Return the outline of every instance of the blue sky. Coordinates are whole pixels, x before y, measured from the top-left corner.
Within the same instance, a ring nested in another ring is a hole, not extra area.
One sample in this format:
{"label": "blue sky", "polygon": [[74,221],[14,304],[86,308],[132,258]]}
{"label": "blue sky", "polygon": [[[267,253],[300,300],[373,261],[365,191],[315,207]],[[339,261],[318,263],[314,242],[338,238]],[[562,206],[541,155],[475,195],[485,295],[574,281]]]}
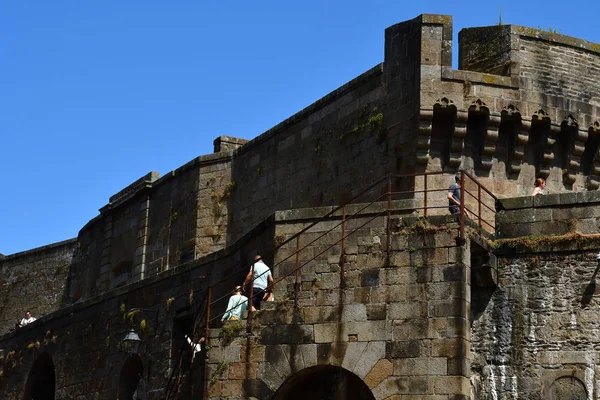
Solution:
{"label": "blue sky", "polygon": [[213,152],[212,142],[219,134],[251,139],[383,60],[384,28],[424,13],[451,14],[454,19],[454,36],[464,27],[496,25],[501,12],[503,23],[557,29],[562,33],[600,43],[600,31],[597,27],[598,5],[584,0],[566,3],[508,2],[365,0],[193,1],[89,1],[5,0],[0,3],[0,126],[2,179],[0,193],[0,252],[6,255],[71,238],[107,203],[109,197],[151,170],[167,173],[197,156]]}

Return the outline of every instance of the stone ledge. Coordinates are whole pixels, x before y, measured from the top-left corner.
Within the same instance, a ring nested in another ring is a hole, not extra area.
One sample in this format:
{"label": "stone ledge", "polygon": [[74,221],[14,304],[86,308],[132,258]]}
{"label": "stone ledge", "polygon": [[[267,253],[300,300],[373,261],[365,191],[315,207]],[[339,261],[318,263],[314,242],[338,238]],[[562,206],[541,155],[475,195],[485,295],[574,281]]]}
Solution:
{"label": "stone ledge", "polygon": [[73,238],[62,241],[31,249],[20,252],[15,253],[8,255],[2,255],[0,258],[0,263],[4,263],[16,258],[28,256],[39,253],[52,250],[64,246],[73,245],[77,242],[77,238]]}
{"label": "stone ledge", "polygon": [[109,198],[109,204],[117,204],[132,196],[145,186],[144,184],[148,182],[151,183],[155,181],[159,178],[160,174],[154,171],[151,171],[145,175],[129,185]]}
{"label": "stone ledge", "polygon": [[559,44],[569,47],[585,50],[596,54],[600,54],[600,44],[599,44],[582,39],[544,30],[515,25],[510,25],[511,34],[516,34],[522,37],[525,37],[547,42]]}
{"label": "stone ledge", "polygon": [[593,234],[589,235],[577,233],[568,233],[564,235],[556,236],[549,235],[545,236],[522,237],[496,240],[493,245],[493,251],[495,255],[514,256],[525,254],[559,253],[573,253],[590,252],[590,259],[595,259],[596,253],[600,247],[600,234]]}
{"label": "stone ledge", "polygon": [[153,187],[156,187],[165,183],[174,177],[183,173],[194,167],[198,167],[202,166],[215,164],[223,162],[228,162],[232,160],[233,151],[229,151],[227,152],[221,152],[210,154],[200,156],[195,158],[178,168],[169,172],[153,183]]}
{"label": "stone ledge", "polygon": [[269,139],[293,124],[298,122],[323,108],[328,104],[336,100],[345,94],[357,88],[370,80],[381,76],[383,72],[383,63],[380,63],[362,74],[321,98],[292,116],[285,120],[251,140],[243,146],[233,151],[233,155],[237,156],[252,149],[261,143]]}
{"label": "stone ledge", "polygon": [[[342,209],[338,207],[317,207],[313,208],[308,208],[285,210],[275,212],[275,222],[294,222],[309,219],[319,219],[331,213],[328,217],[333,218],[340,218],[342,215]],[[346,206],[346,217],[356,214],[363,216],[377,214],[387,211],[387,202],[378,202],[370,205],[359,203],[353,204]],[[414,199],[409,199],[405,200],[398,200],[392,201],[391,212],[406,211],[410,212],[422,206],[422,200]]]}
{"label": "stone ledge", "polygon": [[214,153],[227,152],[232,151],[241,146],[242,146],[250,140],[226,136],[218,136],[213,142],[214,149]]}
{"label": "stone ledge", "polygon": [[492,86],[514,89],[519,89],[519,82],[518,77],[495,75],[487,73],[478,72],[463,70],[455,70],[450,67],[442,67],[442,79],[453,80],[462,82],[477,83]]}
{"label": "stone ledge", "polygon": [[[529,208],[533,207],[533,201],[534,197],[530,196],[521,196],[523,197],[504,198],[500,200],[505,210],[512,210],[516,209]],[[550,197],[549,195],[545,197]]]}

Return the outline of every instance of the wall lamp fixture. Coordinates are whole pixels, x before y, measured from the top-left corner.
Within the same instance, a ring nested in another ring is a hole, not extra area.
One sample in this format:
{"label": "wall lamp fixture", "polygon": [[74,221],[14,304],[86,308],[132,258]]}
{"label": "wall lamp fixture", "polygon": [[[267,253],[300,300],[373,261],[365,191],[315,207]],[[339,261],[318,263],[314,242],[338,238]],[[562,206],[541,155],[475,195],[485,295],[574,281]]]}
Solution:
{"label": "wall lamp fixture", "polygon": [[[129,354],[137,354],[142,341],[136,330],[132,326],[129,330],[125,336],[122,341],[124,351]],[[154,326],[154,331],[155,333],[158,325],[158,310],[150,309],[137,308],[133,308],[126,312],[126,316],[135,316],[138,312],[147,313],[155,313]]]}

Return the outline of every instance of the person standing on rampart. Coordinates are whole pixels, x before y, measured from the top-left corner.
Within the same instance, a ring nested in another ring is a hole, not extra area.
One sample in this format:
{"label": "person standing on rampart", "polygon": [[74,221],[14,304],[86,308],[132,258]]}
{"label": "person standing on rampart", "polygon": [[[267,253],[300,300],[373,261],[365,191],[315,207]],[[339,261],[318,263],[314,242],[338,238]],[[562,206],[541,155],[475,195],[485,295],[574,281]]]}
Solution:
{"label": "person standing on rampart", "polygon": [[537,178],[534,184],[534,188],[531,195],[533,196],[540,195],[544,195],[545,193],[545,189],[546,183],[544,179],[542,178]]}
{"label": "person standing on rampart", "polygon": [[21,321],[20,323],[21,327],[23,327],[35,321],[37,319],[34,317],[32,317],[31,312],[28,310],[27,309],[25,316]]}
{"label": "person standing on rampart", "polygon": [[455,174],[455,183],[451,184],[448,190],[449,211],[452,214],[457,214],[460,212],[461,190],[459,183],[460,177],[460,173]]}
{"label": "person standing on rampart", "polygon": [[[447,196],[449,203],[449,211],[453,216],[460,213],[461,194],[461,187],[459,183],[461,176],[460,172],[455,175],[455,183],[451,184],[448,190]],[[465,214],[467,217],[471,217],[465,207]]]}

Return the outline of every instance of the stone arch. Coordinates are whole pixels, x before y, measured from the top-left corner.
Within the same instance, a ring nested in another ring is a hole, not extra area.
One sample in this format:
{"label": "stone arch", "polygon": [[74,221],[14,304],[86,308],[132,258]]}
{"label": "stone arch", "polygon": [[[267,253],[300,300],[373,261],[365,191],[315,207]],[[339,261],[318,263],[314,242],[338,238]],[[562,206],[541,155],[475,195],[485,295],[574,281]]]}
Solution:
{"label": "stone arch", "polygon": [[585,373],[580,370],[572,370],[570,371],[555,371],[547,376],[545,377],[542,392],[542,398],[549,400],[588,400],[588,393],[583,380],[585,380]]}
{"label": "stone arch", "polygon": [[587,378],[585,369],[574,367],[574,368],[554,370],[545,370],[542,374],[542,383],[541,398],[545,400],[588,400],[588,390],[584,382]]}
{"label": "stone arch", "polygon": [[137,399],[141,386],[141,382],[143,374],[143,364],[139,355],[135,354],[130,356],[125,362],[122,367],[119,382],[119,387],[118,400],[130,400]]}
{"label": "stone arch", "polygon": [[55,384],[56,380],[54,364],[51,357],[46,353],[42,353],[35,361],[28,375],[25,391],[24,400],[55,400]]}
{"label": "stone arch", "polygon": [[582,381],[572,376],[563,376],[554,381],[550,389],[550,396],[549,400],[587,400],[588,398],[587,391]]}
{"label": "stone arch", "polygon": [[[264,362],[259,366],[256,381],[248,382],[245,387],[246,395],[262,399],[272,398],[273,394],[290,378],[301,371],[320,366],[329,366],[346,370],[355,375],[366,383],[368,387],[374,389],[375,399],[385,399],[387,396],[379,396],[376,387],[380,384],[384,384],[383,380],[391,377],[393,370],[392,362],[385,358],[386,354],[386,341],[381,341],[363,342],[343,342],[295,345],[279,344],[266,346]],[[262,336],[268,340],[268,337]]]}
{"label": "stone arch", "polygon": [[301,370],[287,379],[273,395],[272,400],[301,400],[310,399],[335,400],[375,400],[375,397],[365,382],[353,373],[343,368],[329,365],[320,365]]}

